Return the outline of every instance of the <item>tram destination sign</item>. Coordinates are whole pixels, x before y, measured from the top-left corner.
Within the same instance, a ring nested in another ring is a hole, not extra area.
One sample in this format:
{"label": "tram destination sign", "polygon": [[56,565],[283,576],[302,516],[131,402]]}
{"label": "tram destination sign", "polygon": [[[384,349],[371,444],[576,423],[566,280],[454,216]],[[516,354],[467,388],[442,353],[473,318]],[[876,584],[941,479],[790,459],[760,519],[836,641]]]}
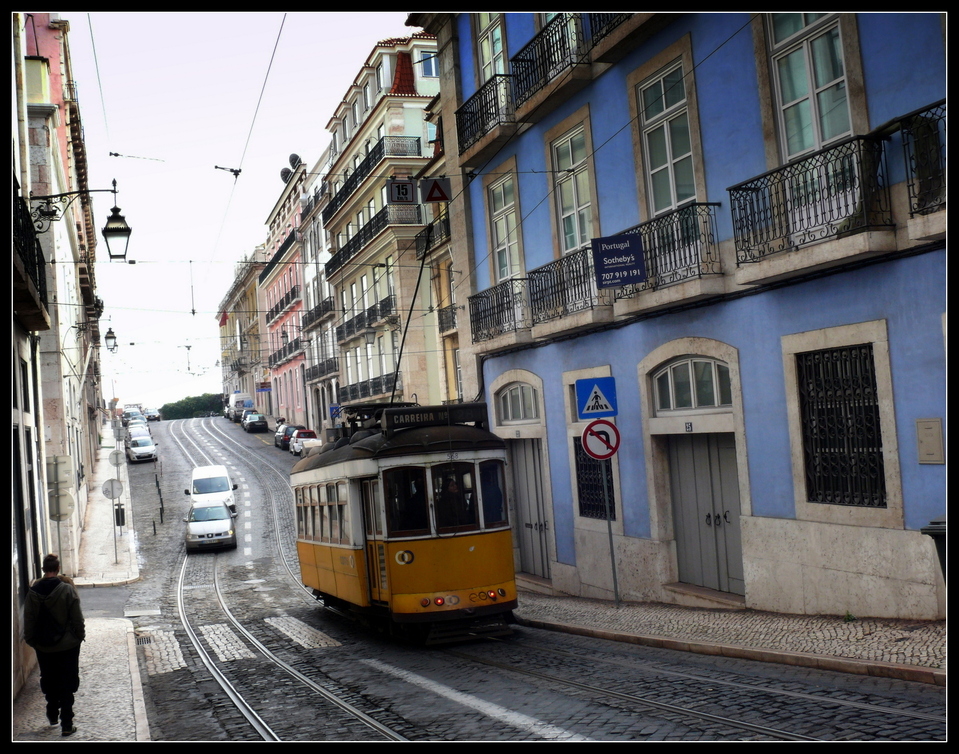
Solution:
{"label": "tram destination sign", "polygon": [[608,288],[634,284],[641,284],[647,280],[642,241],[640,234],[631,234],[597,238],[591,240],[595,276],[597,288]]}
{"label": "tram destination sign", "polygon": [[394,431],[419,426],[442,426],[454,424],[471,424],[478,423],[485,428],[487,421],[487,403],[477,403],[455,404],[433,406],[418,406],[384,409],[381,424],[387,436],[391,436]]}

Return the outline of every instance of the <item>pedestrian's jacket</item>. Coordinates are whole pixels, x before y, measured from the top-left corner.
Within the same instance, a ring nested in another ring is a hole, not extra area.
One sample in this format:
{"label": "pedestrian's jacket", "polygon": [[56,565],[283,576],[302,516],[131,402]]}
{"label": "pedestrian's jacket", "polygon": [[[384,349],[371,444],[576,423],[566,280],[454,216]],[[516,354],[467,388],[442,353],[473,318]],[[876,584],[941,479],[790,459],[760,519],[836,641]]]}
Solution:
{"label": "pedestrian's jacket", "polygon": [[[85,638],[85,626],[78,594],[71,581],[65,576],[41,578],[34,582],[28,590],[24,610],[24,641],[38,651],[47,653],[63,651],[77,647]],[[41,603],[45,603],[48,609],[59,625],[66,625],[67,629],[59,642],[51,646],[37,646],[36,641],[38,634],[38,616]]]}

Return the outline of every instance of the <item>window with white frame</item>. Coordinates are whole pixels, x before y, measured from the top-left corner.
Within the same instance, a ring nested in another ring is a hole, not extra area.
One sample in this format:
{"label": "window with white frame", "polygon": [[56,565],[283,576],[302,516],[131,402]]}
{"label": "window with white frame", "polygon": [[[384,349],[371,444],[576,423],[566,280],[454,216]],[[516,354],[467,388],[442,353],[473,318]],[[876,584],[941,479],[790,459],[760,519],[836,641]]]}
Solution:
{"label": "window with white frame", "polygon": [[695,187],[692,150],[683,67],[681,62],[640,86],[638,107],[641,117],[650,209],[653,216],[668,212],[695,198]]}
{"label": "window with white frame", "polygon": [[822,13],[775,13],[769,15],[770,35],[773,47],[772,62],[783,154],[787,160],[818,149],[852,133],[847,94],[846,75],[838,17]]}
{"label": "window with white frame", "polygon": [[538,421],[539,416],[538,409],[538,394],[536,388],[526,383],[517,382],[506,386],[497,395],[498,418],[500,424]]}
{"label": "window with white frame", "polygon": [[480,84],[484,83],[497,74],[504,74],[506,69],[505,52],[501,19],[501,13],[477,13],[477,58],[479,62]]}
{"label": "window with white frame", "polygon": [[726,364],[712,359],[700,358],[687,358],[671,363],[653,375],[656,397],[657,414],[670,411],[725,407],[732,405],[732,397],[729,368]]}
{"label": "window with white frame", "polygon": [[510,278],[520,272],[520,265],[515,198],[515,183],[511,175],[489,187],[489,206],[491,229],[491,237],[497,282]]}
{"label": "window with white frame", "polygon": [[438,57],[434,52],[420,51],[421,73],[423,77],[436,77],[439,75],[438,66]]}
{"label": "window with white frame", "polygon": [[560,229],[562,254],[581,249],[589,243],[591,234],[591,197],[587,159],[588,154],[585,129],[581,127],[552,143],[553,166],[555,181],[555,190]]}

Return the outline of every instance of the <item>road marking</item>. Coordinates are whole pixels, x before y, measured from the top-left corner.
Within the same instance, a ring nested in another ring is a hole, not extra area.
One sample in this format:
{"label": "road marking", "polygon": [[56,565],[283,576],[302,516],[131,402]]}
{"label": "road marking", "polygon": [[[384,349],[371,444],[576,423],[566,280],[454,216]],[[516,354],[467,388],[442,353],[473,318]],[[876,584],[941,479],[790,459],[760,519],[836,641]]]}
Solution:
{"label": "road marking", "polygon": [[469,694],[463,693],[408,671],[400,669],[374,659],[367,659],[360,662],[389,674],[478,711],[512,726],[551,740],[588,741],[592,739],[543,722],[524,714],[509,710],[493,703],[487,702]]}

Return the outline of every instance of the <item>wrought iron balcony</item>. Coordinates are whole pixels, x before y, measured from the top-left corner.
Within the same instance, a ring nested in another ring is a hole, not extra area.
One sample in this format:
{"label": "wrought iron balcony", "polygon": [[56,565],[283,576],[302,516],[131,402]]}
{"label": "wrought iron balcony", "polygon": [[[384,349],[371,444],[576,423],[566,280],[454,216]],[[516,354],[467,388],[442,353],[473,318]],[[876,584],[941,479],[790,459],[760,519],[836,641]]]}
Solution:
{"label": "wrought iron balcony", "polygon": [[303,351],[301,339],[298,337],[291,340],[281,348],[270,355],[269,360],[269,366],[273,368],[287,361]]}
{"label": "wrought iron balcony", "polygon": [[420,137],[394,136],[383,136],[374,146],[353,172],[349,176],[345,182],[322,212],[323,221],[325,226],[352,194],[373,171],[376,166],[386,157],[422,157],[421,141]]}
{"label": "wrought iron balcony", "polygon": [[424,255],[450,238],[450,226],[449,217],[447,212],[443,212],[439,217],[430,223],[415,237],[416,253],[416,259],[422,259]]}
{"label": "wrought iron balcony", "polygon": [[379,301],[337,327],[335,331],[337,342],[343,342],[363,333],[366,329],[372,327],[388,316],[395,313],[395,295],[388,295]]}
{"label": "wrought iron balcony", "polygon": [[611,289],[600,291],[596,284],[591,249],[583,248],[528,273],[530,306],[533,325],[580,311],[612,303]]}
{"label": "wrought iron balcony", "polygon": [[363,381],[340,387],[340,396],[342,401],[347,403],[355,401],[368,399],[373,397],[392,394],[394,390],[394,382],[396,392],[402,392],[402,372],[397,372],[379,376]]}
{"label": "wrought iron balcony", "polygon": [[489,340],[507,332],[514,332],[521,329],[530,329],[532,322],[527,295],[527,278],[513,278],[505,281],[482,292],[469,297],[472,338],[473,343]]}
{"label": "wrought iron balcony", "polygon": [[715,209],[720,203],[692,203],[625,231],[623,235],[637,234],[641,236],[647,280],[643,284],[630,285],[617,289],[615,296],[617,300],[631,297],[645,290],[651,290],[704,275],[721,273],[720,254],[715,232]]}
{"label": "wrought iron balcony", "polygon": [[516,106],[523,104],[553,79],[570,67],[585,60],[587,56],[585,40],[578,13],[560,13],[544,26],[542,30],[510,60],[513,77],[513,91]]}
{"label": "wrought iron balcony", "polygon": [[438,324],[440,332],[445,332],[456,329],[457,325],[457,321],[456,312],[457,306],[451,305],[438,310]]}
{"label": "wrought iron balcony", "polygon": [[512,86],[513,76],[506,74],[497,74],[492,77],[468,100],[456,111],[456,120],[460,155],[498,126],[514,123],[515,113]]}
{"label": "wrought iron balcony", "polygon": [[944,100],[927,109],[904,118],[901,124],[906,166],[910,216],[929,214],[944,209],[946,204],[946,104]]}
{"label": "wrought iron balcony", "polygon": [[890,194],[885,178],[883,142],[875,138],[853,137],[837,144],[729,189],[738,264],[759,261],[768,255],[848,234],[892,225]]}
{"label": "wrought iron balcony", "polygon": [[314,381],[338,372],[338,363],[337,358],[334,357],[322,360],[318,363],[307,368],[305,372],[305,378],[307,382]]}
{"label": "wrought iron balcony", "polygon": [[48,303],[45,268],[45,260],[26,201],[21,196],[13,196],[13,224],[12,231],[14,248],[23,266],[24,272],[35,287],[41,304],[46,308]]}
{"label": "wrought iron balcony", "polygon": [[328,279],[366,246],[377,235],[389,225],[418,225],[422,223],[420,206],[387,205],[373,216],[354,236],[332,255],[330,261],[326,263],[326,274]]}
{"label": "wrought iron balcony", "polygon": [[267,313],[266,320],[268,322],[272,321],[296,301],[300,300],[300,285],[295,285],[290,289],[284,295]]}
{"label": "wrought iron balcony", "polygon": [[333,297],[328,297],[315,306],[303,315],[301,329],[306,330],[321,321],[327,315],[332,313],[335,309]]}

